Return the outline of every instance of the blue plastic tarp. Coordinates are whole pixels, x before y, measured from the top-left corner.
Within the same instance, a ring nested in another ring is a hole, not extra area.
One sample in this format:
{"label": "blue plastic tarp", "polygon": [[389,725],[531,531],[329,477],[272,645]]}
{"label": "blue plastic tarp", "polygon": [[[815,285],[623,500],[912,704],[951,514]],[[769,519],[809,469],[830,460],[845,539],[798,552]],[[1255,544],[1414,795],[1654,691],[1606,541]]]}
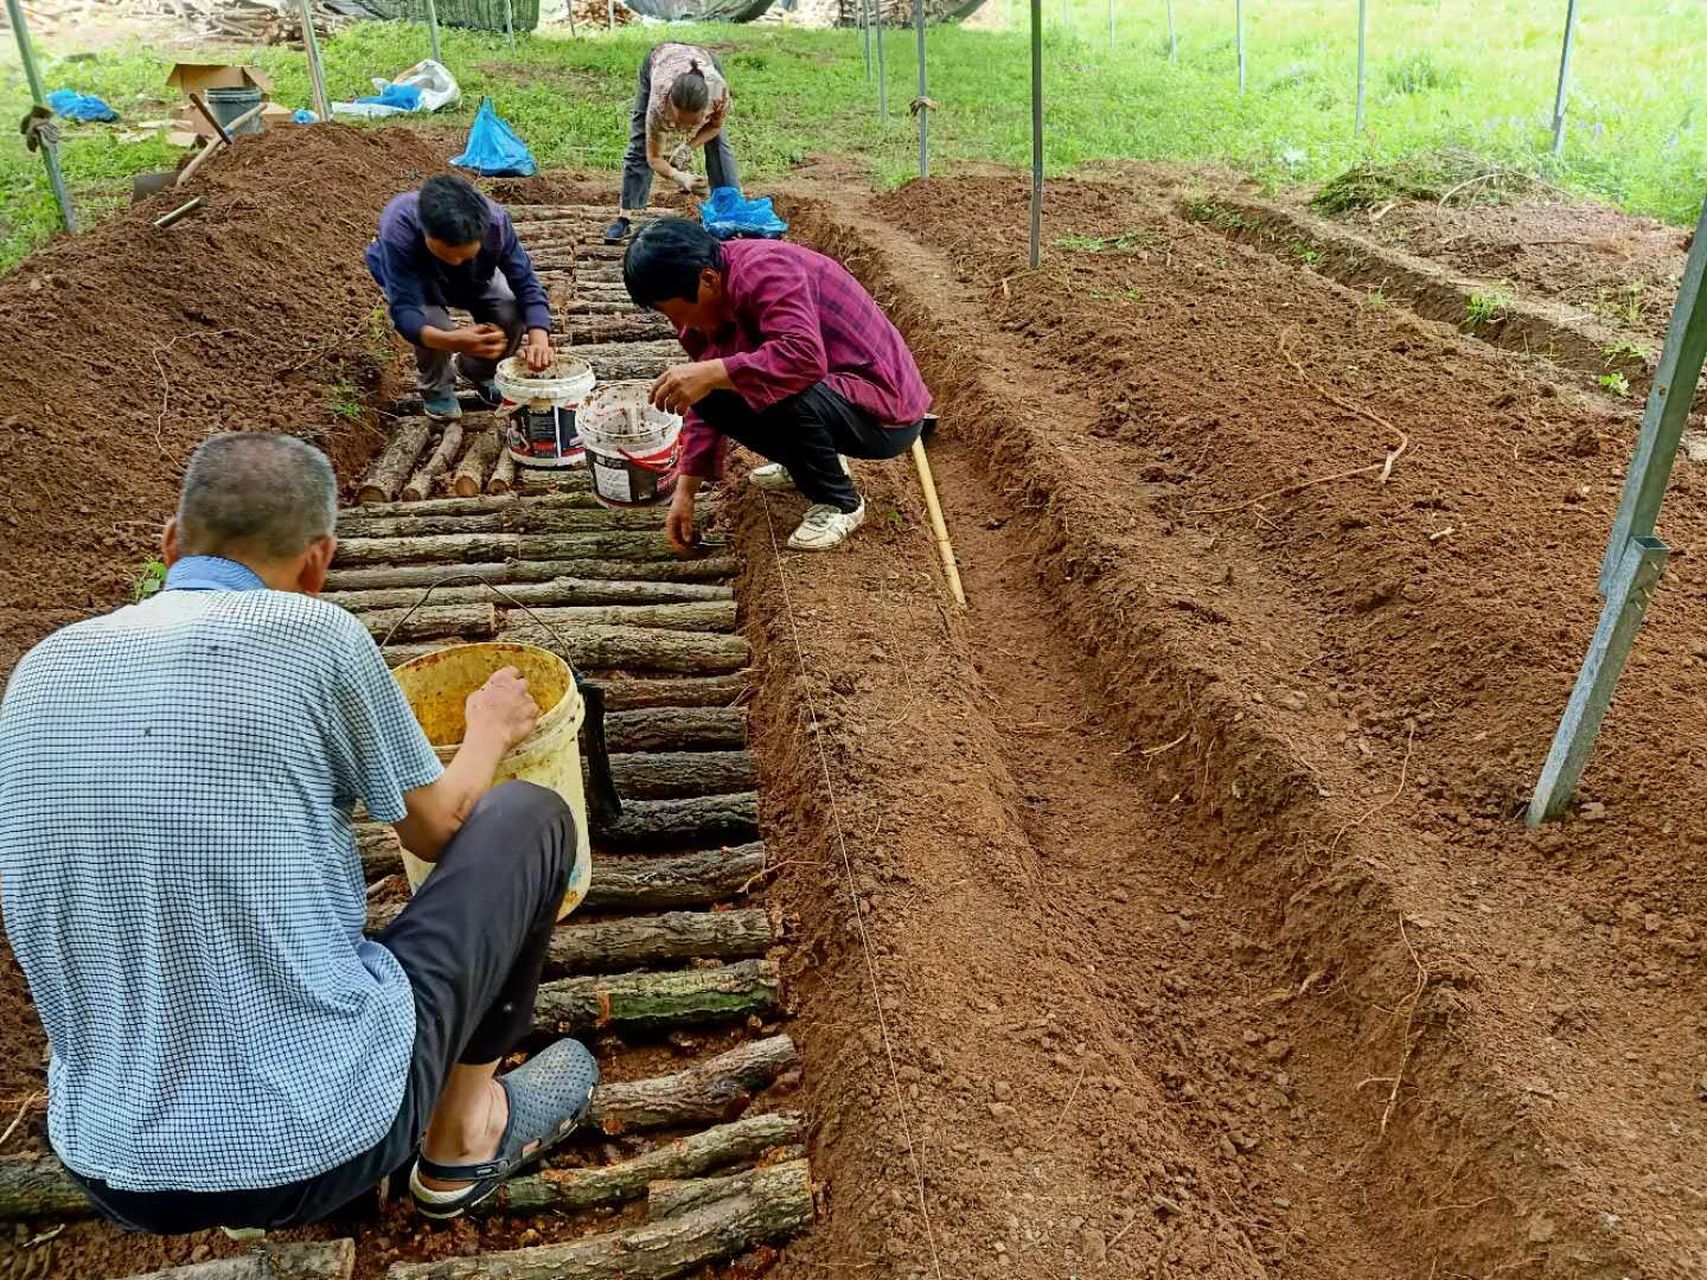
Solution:
{"label": "blue plastic tarp", "polygon": [[404,112],[416,112],[422,108],[422,90],[419,86],[392,82],[388,84],[380,94],[358,97],[355,101],[359,103],[388,107]]}
{"label": "blue plastic tarp", "polygon": [[60,89],[47,94],[47,104],[57,114],[66,119],[83,122],[110,122],[119,119],[118,113],[97,96],[79,93],[69,89]]}
{"label": "blue plastic tarp", "polygon": [[720,239],[744,237],[763,238],[778,238],[787,231],[787,224],[775,213],[771,197],[747,198],[735,187],[720,187],[713,190],[700,207],[702,223],[708,232]]}
{"label": "blue plastic tarp", "polygon": [[488,177],[530,177],[536,172],[536,163],[528,147],[494,109],[490,98],[483,98],[469,133],[465,150],[450,162],[454,166],[468,168]]}

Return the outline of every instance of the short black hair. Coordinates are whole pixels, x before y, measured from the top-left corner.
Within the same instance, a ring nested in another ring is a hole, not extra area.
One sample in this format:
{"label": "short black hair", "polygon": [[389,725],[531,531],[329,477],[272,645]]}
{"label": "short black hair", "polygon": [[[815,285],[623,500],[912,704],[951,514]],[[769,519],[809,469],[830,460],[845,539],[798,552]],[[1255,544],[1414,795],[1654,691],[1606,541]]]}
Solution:
{"label": "short black hair", "polygon": [[333,469],[323,453],[300,439],[283,434],[227,433],[208,438],[194,452],[185,472],[177,515],[179,545],[184,555],[228,555],[234,552],[283,561],[300,554],[316,539],[332,536],[335,530],[337,490]]}
{"label": "short black hair", "polygon": [[448,245],[462,246],[483,240],[491,222],[491,209],[485,197],[465,178],[449,174],[432,177],[420,189],[418,211],[421,224],[427,235]]}
{"label": "short black hair", "polygon": [[630,297],[639,306],[652,309],[662,302],[680,299],[697,302],[700,272],[708,268],[722,272],[726,263],[721,243],[699,224],[682,218],[662,218],[647,225],[632,239],[623,259],[623,279]]}
{"label": "short black hair", "polygon": [[710,100],[709,86],[697,60],[690,61],[690,69],[676,77],[671,86],[668,96],[669,103],[678,110],[696,113],[703,111],[708,107]]}

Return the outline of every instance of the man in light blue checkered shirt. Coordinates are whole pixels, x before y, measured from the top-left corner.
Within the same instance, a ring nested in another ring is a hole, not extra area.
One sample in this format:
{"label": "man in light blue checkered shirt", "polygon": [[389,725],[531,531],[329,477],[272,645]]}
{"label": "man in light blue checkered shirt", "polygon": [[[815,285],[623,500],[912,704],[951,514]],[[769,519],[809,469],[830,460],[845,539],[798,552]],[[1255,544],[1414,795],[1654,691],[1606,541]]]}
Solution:
{"label": "man in light blue checkered shirt", "polygon": [[[152,600],[61,629],[19,662],[0,705],[0,878],[6,930],[50,1039],[48,1136],[54,1149],[101,1209],[128,1226],[163,1232],[297,1223],[325,1216],[422,1154],[413,1184],[424,1211],[453,1217],[566,1133],[585,1110],[597,1070],[583,1047],[563,1040],[500,1080],[496,1065],[531,1028],[534,993],[580,840],[568,807],[552,792],[519,783],[491,789],[497,761],[532,731],[539,711],[513,668],[469,698],[465,743],[442,767],[361,621],[316,598],[334,553],[335,481],[322,454],[292,437],[229,434],[207,441],[190,461],[178,515],[166,530],[166,588]],[[365,891],[350,816],[357,801],[438,868],[390,928],[364,939]]]}

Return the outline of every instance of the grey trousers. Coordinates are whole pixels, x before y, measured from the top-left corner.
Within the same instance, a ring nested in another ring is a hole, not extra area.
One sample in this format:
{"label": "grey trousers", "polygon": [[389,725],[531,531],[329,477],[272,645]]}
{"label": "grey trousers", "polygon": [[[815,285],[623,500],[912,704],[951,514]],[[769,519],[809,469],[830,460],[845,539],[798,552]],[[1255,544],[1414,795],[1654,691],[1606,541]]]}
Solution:
{"label": "grey trousers", "polygon": [[[654,173],[647,161],[646,138],[646,119],[651,96],[651,69],[652,53],[650,50],[640,66],[636,98],[631,118],[629,143],[624,157],[620,209],[625,212],[644,209],[649,199]],[[723,186],[739,186],[739,169],[723,130],[704,146],[707,181],[713,189]],[[714,58],[714,63],[721,74],[721,64]]]}
{"label": "grey trousers", "polygon": [[[452,353],[416,345],[415,350],[418,376],[417,387],[423,397],[455,394],[457,372],[473,381],[482,384],[492,381],[499,360],[459,355],[453,363]],[[504,355],[513,355],[519,348],[524,332],[522,312],[506,279],[502,274],[494,274],[485,292],[466,306],[477,323],[491,323],[503,329],[510,338]],[[445,330],[455,329],[456,323],[445,307],[429,306],[424,308],[427,326]]]}

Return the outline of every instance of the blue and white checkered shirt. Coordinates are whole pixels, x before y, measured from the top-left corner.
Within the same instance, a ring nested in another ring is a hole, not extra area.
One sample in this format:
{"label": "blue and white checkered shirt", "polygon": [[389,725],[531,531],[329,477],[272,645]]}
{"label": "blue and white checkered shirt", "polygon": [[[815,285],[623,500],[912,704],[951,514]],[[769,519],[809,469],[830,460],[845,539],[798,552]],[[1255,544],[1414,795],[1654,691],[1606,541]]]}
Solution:
{"label": "blue and white checkered shirt", "polygon": [[49,1139],[71,1169],[127,1191],[223,1191],[277,1187],[325,1172],[376,1144],[393,1123],[403,1095],[416,1027],[410,982],[390,951],[363,938],[365,892],[350,814],[357,798],[382,822],[403,817],[405,792],[434,781],[442,769],[370,636],[354,616],[323,600],[268,590],[252,572],[231,561],[196,556],[174,565],[158,597],[57,631],[21,659],[0,704],[0,880],[7,933],[50,1039]]}

